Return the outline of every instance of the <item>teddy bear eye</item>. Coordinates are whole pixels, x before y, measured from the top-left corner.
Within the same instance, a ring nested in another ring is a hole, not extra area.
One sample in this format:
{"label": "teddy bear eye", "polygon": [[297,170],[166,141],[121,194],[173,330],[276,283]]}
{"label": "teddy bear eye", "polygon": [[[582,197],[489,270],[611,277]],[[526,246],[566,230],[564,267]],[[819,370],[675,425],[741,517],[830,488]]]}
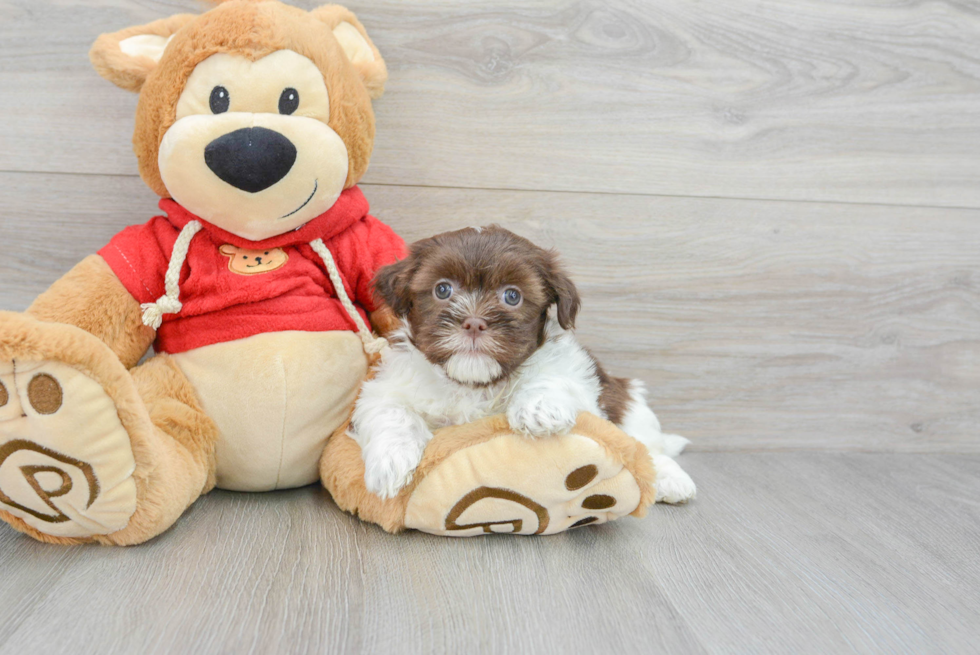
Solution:
{"label": "teddy bear eye", "polygon": [[214,87],[211,92],[209,103],[212,113],[217,114],[223,113],[229,110],[230,97],[228,91],[225,87],[219,85]]}
{"label": "teddy bear eye", "polygon": [[280,95],[278,107],[280,114],[288,115],[293,113],[298,108],[299,102],[299,94],[297,90],[293,88],[286,88]]}

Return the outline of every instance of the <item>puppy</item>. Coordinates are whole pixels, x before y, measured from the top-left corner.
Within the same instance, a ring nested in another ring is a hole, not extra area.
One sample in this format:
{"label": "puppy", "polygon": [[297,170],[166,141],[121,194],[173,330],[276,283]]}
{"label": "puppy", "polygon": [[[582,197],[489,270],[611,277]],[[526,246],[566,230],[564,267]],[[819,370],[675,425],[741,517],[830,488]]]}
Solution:
{"label": "puppy", "polygon": [[386,352],[374,374],[363,386],[353,414],[350,434],[362,448],[367,489],[383,498],[393,497],[409,482],[434,429],[464,423],[504,412],[512,428],[531,437],[567,432],[583,410],[606,418],[646,445],[658,469],[658,500],[674,503],[686,501],[695,495],[694,481],[670,458],[682,451],[688,439],[662,433],[658,419],[646,404],[644,385],[639,381],[609,376],[594,357],[575,340],[572,330],[580,304],[578,292],[554,254],[496,225],[447,233],[414,243],[406,259],[381,269],[375,277],[375,293],[401,320],[401,327],[390,336],[392,347]]}

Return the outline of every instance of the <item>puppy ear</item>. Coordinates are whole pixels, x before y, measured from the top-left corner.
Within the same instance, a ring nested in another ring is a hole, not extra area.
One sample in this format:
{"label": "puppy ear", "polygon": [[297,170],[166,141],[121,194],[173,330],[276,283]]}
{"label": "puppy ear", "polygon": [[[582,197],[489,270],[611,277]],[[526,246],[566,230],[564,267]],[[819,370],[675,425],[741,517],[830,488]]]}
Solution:
{"label": "puppy ear", "polygon": [[312,16],[325,23],[331,28],[335,37],[362,80],[372,99],[380,98],[383,94],[387,75],[386,65],[379,52],[369,37],[364,27],[350,10],[338,5],[324,5],[310,12]]}
{"label": "puppy ear", "polygon": [[581,304],[580,297],[576,287],[559,262],[557,254],[549,251],[545,267],[545,280],[552,297],[552,302],[557,304],[557,318],[562,329],[572,329]]}
{"label": "puppy ear", "polygon": [[400,317],[407,316],[412,306],[411,280],[414,274],[414,258],[410,256],[398,262],[381,268],[375,275],[373,282],[374,292],[377,299],[392,309],[395,314]]}
{"label": "puppy ear", "polygon": [[180,28],[198,17],[191,14],[180,14],[139,26],[130,27],[117,32],[102,34],[94,43],[89,54],[91,62],[99,75],[126,90],[139,92],[147,77],[160,60],[169,41]]}

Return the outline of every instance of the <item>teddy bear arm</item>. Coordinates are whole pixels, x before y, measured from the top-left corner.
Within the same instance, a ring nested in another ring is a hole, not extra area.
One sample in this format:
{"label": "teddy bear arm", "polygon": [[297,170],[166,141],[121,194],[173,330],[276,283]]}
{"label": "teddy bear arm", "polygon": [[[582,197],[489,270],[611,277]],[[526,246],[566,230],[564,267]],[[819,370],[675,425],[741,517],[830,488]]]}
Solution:
{"label": "teddy bear arm", "polygon": [[92,334],[107,344],[116,354],[127,368],[134,367],[155,339],[155,331],[142,323],[140,304],[127,290],[103,258],[94,254],[84,259],[38,297],[27,310],[28,314],[40,320],[74,325]]}
{"label": "teddy bear arm", "polygon": [[392,309],[385,305],[381,305],[374,311],[370,312],[369,317],[371,325],[376,333],[382,336],[386,337],[400,326],[401,322],[395,314]]}

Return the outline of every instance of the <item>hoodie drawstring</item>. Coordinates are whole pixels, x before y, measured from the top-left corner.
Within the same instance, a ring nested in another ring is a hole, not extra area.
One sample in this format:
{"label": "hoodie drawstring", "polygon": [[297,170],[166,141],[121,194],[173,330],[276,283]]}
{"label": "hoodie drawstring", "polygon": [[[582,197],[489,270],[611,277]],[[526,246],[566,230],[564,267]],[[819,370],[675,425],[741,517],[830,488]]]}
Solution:
{"label": "hoodie drawstring", "polygon": [[321,239],[316,239],[309,244],[322,260],[339,299],[344,308],[357,327],[358,334],[361,339],[366,353],[373,354],[381,352],[389,344],[385,338],[374,336],[351,301],[347,293],[333,257]]}
{"label": "hoodie drawstring", "polygon": [[[181,312],[182,304],[179,300],[179,277],[188,253],[190,242],[202,227],[200,221],[190,221],[181,230],[174,245],[165,276],[165,294],[155,302],[142,304],[142,323],[154,329],[159,329],[164,314],[175,314]],[[321,239],[316,239],[309,244],[322,260],[338,297],[346,312],[355,324],[366,354],[375,354],[380,352],[389,344],[384,337],[375,337],[349,298],[333,257]]]}
{"label": "hoodie drawstring", "polygon": [[142,312],[142,323],[156,330],[161,326],[163,314],[176,314],[183,308],[179,300],[179,277],[186,258],[191,240],[202,227],[201,223],[197,221],[190,221],[182,229],[178,236],[174,246],[165,276],[165,294],[154,303],[145,303],[141,305]]}

